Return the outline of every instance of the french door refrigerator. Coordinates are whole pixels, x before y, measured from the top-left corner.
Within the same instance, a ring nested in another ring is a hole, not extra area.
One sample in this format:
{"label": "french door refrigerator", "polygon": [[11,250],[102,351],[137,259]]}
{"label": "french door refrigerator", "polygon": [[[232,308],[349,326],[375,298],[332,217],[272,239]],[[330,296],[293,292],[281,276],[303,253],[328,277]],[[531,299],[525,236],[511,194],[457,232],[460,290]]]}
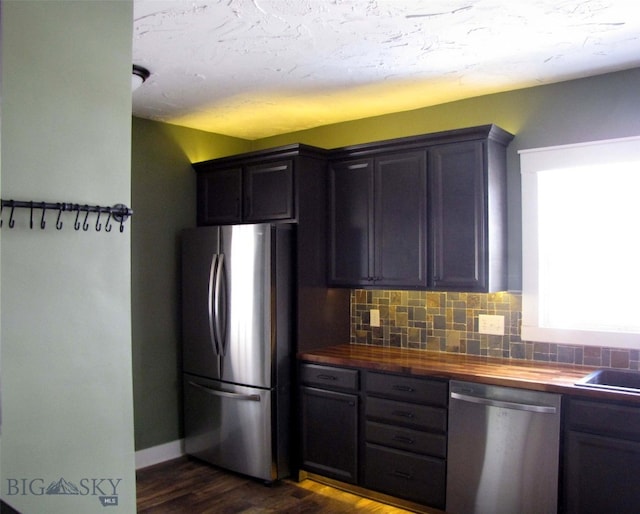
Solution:
{"label": "french door refrigerator", "polygon": [[293,227],[285,224],[254,224],[187,229],[182,235],[183,375],[185,452],[215,465],[269,482],[287,476],[289,472],[289,445],[291,354],[293,326],[292,307],[292,249]]}

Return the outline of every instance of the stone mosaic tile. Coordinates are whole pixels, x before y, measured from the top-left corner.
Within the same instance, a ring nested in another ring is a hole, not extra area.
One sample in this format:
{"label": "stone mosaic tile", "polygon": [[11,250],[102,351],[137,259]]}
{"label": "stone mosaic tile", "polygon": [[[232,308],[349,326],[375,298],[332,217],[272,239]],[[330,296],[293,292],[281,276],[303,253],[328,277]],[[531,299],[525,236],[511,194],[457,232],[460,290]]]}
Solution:
{"label": "stone mosaic tile", "polygon": [[[530,342],[521,340],[522,300],[521,294],[506,292],[484,294],[473,293],[379,290],[359,290],[351,290],[351,343],[435,351],[473,355],[498,357],[532,361],[551,362],[639,370],[640,366],[640,350]],[[505,334],[500,336],[478,333],[478,314],[492,314],[503,315],[505,319]],[[381,327],[370,327],[370,309],[379,309]]]}

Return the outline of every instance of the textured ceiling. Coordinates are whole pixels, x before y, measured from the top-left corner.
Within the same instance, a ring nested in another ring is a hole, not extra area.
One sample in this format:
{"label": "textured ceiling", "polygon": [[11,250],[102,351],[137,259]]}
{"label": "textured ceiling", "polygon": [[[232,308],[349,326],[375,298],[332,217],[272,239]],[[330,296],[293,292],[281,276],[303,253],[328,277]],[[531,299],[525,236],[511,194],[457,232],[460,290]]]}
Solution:
{"label": "textured ceiling", "polygon": [[133,111],[136,116],[248,139],[254,139],[349,120],[429,106],[460,99],[631,68],[640,65],[640,21],[634,0],[263,0],[134,0],[133,63],[149,68],[151,76],[133,95]]}

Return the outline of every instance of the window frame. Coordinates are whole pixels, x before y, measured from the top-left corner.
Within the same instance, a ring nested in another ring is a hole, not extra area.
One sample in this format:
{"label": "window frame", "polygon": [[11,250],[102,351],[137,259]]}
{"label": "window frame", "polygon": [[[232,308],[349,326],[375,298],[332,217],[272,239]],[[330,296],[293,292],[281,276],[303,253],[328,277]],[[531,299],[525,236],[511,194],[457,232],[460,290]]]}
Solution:
{"label": "window frame", "polygon": [[521,169],[522,227],[522,316],[521,339],[525,341],[612,347],[632,349],[640,349],[640,333],[551,328],[540,326],[538,310],[539,301],[538,274],[539,263],[538,254],[538,196],[537,177],[539,172],[563,168],[597,165],[605,166],[615,163],[632,161],[640,163],[640,136],[630,137],[540,148],[519,150]]}

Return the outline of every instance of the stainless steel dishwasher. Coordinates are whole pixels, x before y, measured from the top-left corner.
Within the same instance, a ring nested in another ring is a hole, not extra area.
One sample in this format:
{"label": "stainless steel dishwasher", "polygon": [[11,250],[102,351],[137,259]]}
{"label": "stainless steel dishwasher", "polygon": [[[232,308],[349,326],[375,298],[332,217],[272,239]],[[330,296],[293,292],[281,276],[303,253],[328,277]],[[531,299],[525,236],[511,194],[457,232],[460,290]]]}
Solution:
{"label": "stainless steel dishwasher", "polygon": [[447,463],[447,483],[446,512],[453,514],[545,514],[557,512],[561,396],[556,394],[456,381],[450,381],[450,392]]}

